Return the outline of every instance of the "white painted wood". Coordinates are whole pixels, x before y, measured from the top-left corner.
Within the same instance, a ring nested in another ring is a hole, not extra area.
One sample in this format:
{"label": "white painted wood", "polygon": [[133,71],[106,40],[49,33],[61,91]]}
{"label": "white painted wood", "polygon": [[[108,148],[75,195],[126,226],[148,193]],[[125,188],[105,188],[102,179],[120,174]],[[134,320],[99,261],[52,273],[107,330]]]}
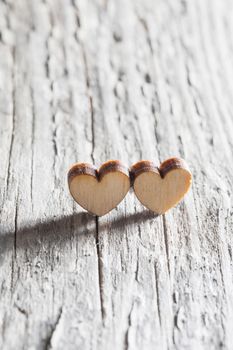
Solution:
{"label": "white painted wood", "polygon": [[[233,118],[231,104],[233,96],[233,76],[232,55],[233,41],[232,2],[215,0],[178,1],[165,0],[70,0],[66,1],[56,0],[1,0],[0,5],[0,295],[0,349],[8,349],[209,349],[231,349],[233,341],[232,229],[233,225],[232,198],[232,182]],[[158,164],[171,156],[179,156],[186,159],[194,175],[192,189],[183,202],[163,216],[156,217],[146,212],[131,191],[116,210],[98,220],[84,212],[70,197],[66,180],[67,170],[76,161],[92,162],[97,166],[109,159],[120,159],[129,166],[140,159],[151,159]]]}

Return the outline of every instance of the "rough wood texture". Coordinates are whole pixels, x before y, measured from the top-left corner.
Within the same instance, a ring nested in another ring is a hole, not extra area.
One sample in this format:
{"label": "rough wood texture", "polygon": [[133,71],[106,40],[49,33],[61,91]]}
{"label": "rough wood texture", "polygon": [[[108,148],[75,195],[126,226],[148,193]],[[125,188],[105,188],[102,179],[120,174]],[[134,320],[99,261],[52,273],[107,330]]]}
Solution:
{"label": "rough wood texture", "polygon": [[[198,0],[192,1],[154,0],[0,0],[0,270],[0,349],[7,349],[147,349],[232,349],[233,337],[233,278],[232,252],[233,244],[232,179],[233,123],[232,118],[233,82],[233,8],[231,0]],[[158,164],[171,156],[180,156],[188,161],[194,176],[192,189],[180,205],[163,216],[155,217],[145,211],[131,192],[115,211],[98,220],[82,211],[74,202],[69,194],[66,178],[69,166],[77,161],[91,162],[97,165],[109,159],[120,159],[129,166],[140,159],[151,159]]]}

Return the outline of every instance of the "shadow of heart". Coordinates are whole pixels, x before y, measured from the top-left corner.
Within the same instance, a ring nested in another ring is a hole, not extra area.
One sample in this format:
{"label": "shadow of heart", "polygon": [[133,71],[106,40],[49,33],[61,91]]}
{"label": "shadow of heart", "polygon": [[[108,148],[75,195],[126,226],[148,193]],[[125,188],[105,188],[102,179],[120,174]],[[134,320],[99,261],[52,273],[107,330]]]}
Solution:
{"label": "shadow of heart", "polygon": [[[42,243],[54,248],[57,246],[61,247],[64,243],[65,244],[70,240],[75,238],[78,240],[89,235],[96,235],[96,217],[84,212],[62,217],[57,219],[53,219],[40,223],[40,222],[20,228],[17,233],[13,232],[0,233],[0,261],[1,261],[6,251],[13,250],[16,246],[17,252],[28,249],[37,251],[41,248]],[[120,216],[112,220],[109,219],[103,222],[103,218],[98,219],[98,233],[101,234],[100,232],[113,230],[122,231],[129,225],[138,224],[149,219],[154,219],[158,216],[148,210],[143,210],[142,212],[138,212],[127,216]]]}

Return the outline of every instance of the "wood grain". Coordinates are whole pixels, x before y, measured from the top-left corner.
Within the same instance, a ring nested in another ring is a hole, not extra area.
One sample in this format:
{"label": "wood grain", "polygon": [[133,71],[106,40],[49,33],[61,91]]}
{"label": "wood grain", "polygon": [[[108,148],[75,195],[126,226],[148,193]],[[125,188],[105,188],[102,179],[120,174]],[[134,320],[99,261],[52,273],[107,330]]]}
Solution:
{"label": "wood grain", "polygon": [[174,157],[164,161],[158,166],[151,161],[140,161],[131,166],[130,171],[134,192],[140,202],[148,209],[159,215],[164,214],[170,209],[178,204],[189,190],[192,182],[192,175],[186,162],[180,158]]}
{"label": "wood grain", "polygon": [[83,208],[89,212],[89,213],[100,217],[112,211],[125,197],[129,190],[131,185],[129,169],[118,160],[109,160],[101,165],[99,169],[94,166],[87,163],[77,163],[72,166],[68,173],[68,184],[70,193],[75,201]]}
{"label": "wood grain", "polygon": [[[208,0],[204,1],[143,0],[56,0],[0,0],[0,290],[0,349],[8,349],[180,349],[232,349],[233,337],[232,329],[233,319],[232,250],[233,246],[232,175],[233,128],[232,99],[233,6],[231,1]],[[76,162],[88,162],[98,166],[108,159],[120,159],[128,166],[142,159],[150,159],[157,164],[173,155],[184,158],[190,166],[193,176],[192,189],[179,206],[162,217],[155,217],[141,208],[131,192],[113,213],[99,219],[89,216],[76,206],[69,194],[66,177],[69,166]]]}

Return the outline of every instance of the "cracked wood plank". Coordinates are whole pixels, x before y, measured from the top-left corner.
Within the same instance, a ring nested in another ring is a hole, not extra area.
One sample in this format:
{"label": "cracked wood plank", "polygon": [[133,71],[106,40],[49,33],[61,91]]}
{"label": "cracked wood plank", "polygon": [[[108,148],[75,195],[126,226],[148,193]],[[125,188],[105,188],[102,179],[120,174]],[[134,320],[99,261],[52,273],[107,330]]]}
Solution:
{"label": "cracked wood plank", "polygon": [[[9,349],[231,349],[233,316],[232,257],[232,189],[233,116],[231,110],[232,92],[233,8],[230,0],[185,1],[81,0],[57,1],[1,0],[0,5],[0,264],[0,349]],[[76,161],[92,162],[98,165],[110,158],[120,159],[129,165],[141,159],[151,159],[158,163],[170,156],[180,156],[186,159],[193,171],[194,179],[192,189],[183,202],[164,216],[156,217],[144,210],[131,191],[116,210],[101,218],[95,218],[83,212],[70,198],[66,181],[66,173],[70,165]]]}

